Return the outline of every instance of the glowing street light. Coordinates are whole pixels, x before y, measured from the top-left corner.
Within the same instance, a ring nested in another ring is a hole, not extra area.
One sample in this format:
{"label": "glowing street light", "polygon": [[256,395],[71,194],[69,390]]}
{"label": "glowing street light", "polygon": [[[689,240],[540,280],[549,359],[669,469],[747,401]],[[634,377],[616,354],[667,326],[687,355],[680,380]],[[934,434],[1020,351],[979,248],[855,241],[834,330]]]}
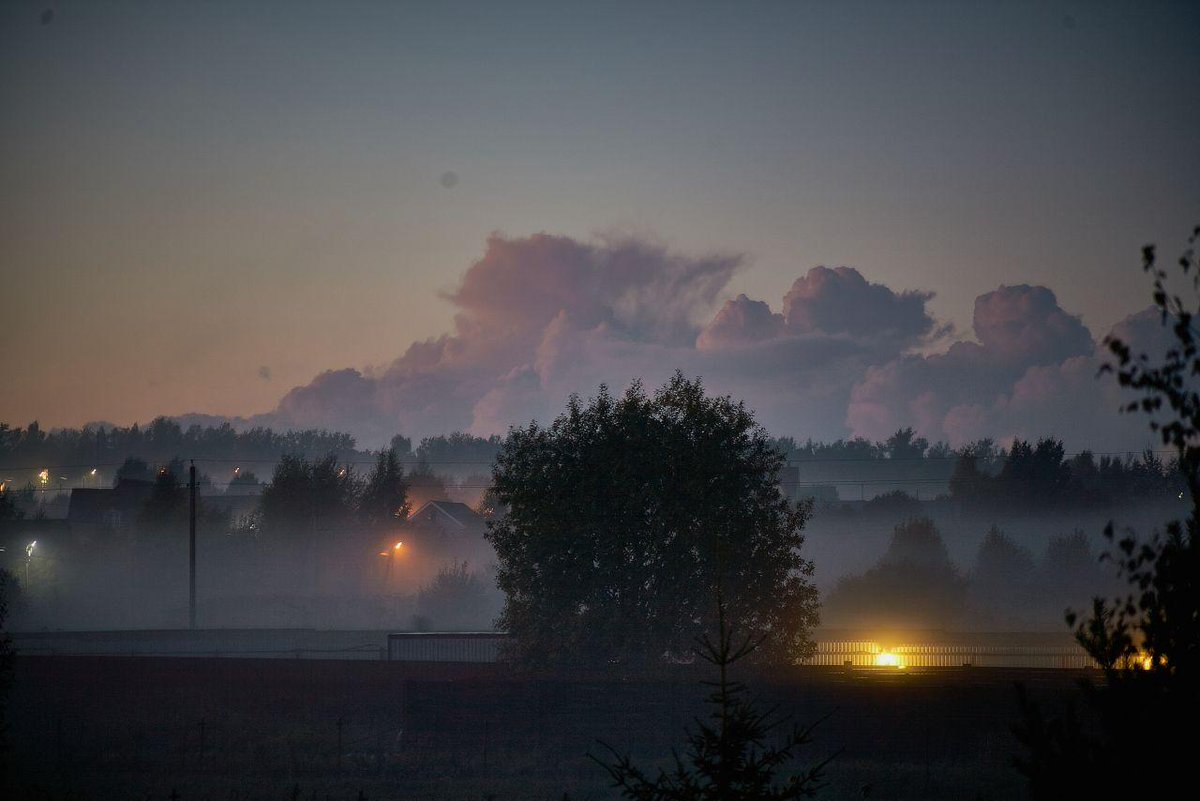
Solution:
{"label": "glowing street light", "polygon": [[25,575],[25,580],[26,586],[29,586],[29,577],[30,565],[34,551],[37,545],[37,541],[35,540],[26,546]]}
{"label": "glowing street light", "polygon": [[48,469],[43,469],[37,474],[40,485],[46,486],[49,482],[49,473]]}
{"label": "glowing street light", "polygon": [[386,592],[390,586],[390,578],[392,573],[392,569],[396,554],[402,549],[403,541],[397,541],[390,550],[386,551],[380,552],[381,557],[387,557],[387,561],[384,580],[384,591]]}
{"label": "glowing street light", "polygon": [[880,667],[886,667],[900,669],[904,668],[903,662],[898,655],[887,651],[883,651],[875,655],[874,662],[875,666]]}

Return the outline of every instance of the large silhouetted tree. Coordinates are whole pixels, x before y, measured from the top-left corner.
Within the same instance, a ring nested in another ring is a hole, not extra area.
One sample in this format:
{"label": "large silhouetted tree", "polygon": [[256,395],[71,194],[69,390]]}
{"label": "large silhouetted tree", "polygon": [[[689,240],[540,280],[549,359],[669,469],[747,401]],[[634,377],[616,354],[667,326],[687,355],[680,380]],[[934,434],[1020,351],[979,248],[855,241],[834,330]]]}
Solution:
{"label": "large silhouetted tree", "polygon": [[617,399],[604,388],[587,404],[573,396],[565,412],[546,428],[535,424],[509,432],[493,474],[495,496],[508,513],[489,523],[489,537],[499,558],[498,583],[507,600],[498,625],[514,634],[514,655],[528,664],[656,662],[666,654],[685,655],[698,635],[715,629],[713,591],[718,576],[723,576],[730,624],[762,643],[755,655],[765,660],[789,661],[807,653],[817,616],[817,596],[809,579],[813,567],[800,553],[809,505],[789,503],[776,484],[783,459],[745,406],[726,397],[709,397],[700,384],[677,374],[651,398],[636,383]]}

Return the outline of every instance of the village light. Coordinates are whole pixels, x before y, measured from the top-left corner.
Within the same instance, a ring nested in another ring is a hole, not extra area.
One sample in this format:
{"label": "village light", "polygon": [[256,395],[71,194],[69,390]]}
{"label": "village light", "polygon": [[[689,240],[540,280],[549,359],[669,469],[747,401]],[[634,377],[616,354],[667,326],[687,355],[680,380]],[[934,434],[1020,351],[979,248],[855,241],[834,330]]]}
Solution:
{"label": "village light", "polygon": [[33,540],[26,548],[26,553],[27,557],[25,563],[25,583],[28,587],[30,583],[30,566],[34,550],[37,544],[37,540]]}
{"label": "village light", "polygon": [[904,669],[904,664],[898,655],[887,651],[884,651],[877,654],[874,659],[875,666],[880,667],[889,667],[899,669]]}
{"label": "village light", "polygon": [[393,547],[393,550],[398,551],[401,549],[403,544],[402,541],[397,541]]}
{"label": "village light", "polygon": [[49,480],[49,474],[48,469],[42,469],[38,474],[38,478],[40,483],[44,485],[48,484]]}

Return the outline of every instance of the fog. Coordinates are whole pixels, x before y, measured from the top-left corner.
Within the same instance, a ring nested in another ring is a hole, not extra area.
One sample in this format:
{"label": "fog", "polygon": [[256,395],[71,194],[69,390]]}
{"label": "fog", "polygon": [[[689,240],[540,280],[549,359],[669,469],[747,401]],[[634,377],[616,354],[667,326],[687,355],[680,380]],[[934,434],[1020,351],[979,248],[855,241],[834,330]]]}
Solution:
{"label": "fog", "polygon": [[[782,490],[799,499],[814,497],[802,552],[815,563],[823,627],[861,630],[881,626],[951,630],[1064,631],[1063,611],[1119,589],[1111,564],[1100,562],[1106,525],[1147,535],[1184,512],[1169,467],[1160,465],[1157,481],[1135,492],[1111,491],[1108,503],[1072,502],[1070,484],[1059,503],[1041,511],[1036,503],[974,504],[961,486],[954,497],[932,479],[921,479],[924,501],[896,488],[885,458],[858,465],[858,475],[875,483],[849,484],[846,464],[825,468],[830,483],[815,487],[794,477],[812,479],[823,473],[818,463],[793,463],[794,473],[785,468]],[[489,515],[504,513],[489,506],[481,461],[499,442],[459,437],[459,445],[477,448],[483,458],[455,460],[444,440],[423,442],[424,455],[441,455],[440,473],[409,453],[408,516],[369,525],[319,507],[306,518],[271,520],[262,497],[266,483],[252,477],[214,485],[206,470],[217,469],[219,462],[201,464],[196,541],[197,625],[202,628],[296,628],[420,630],[483,630],[492,628],[504,601],[494,582],[495,555],[484,535]],[[24,518],[3,524],[4,566],[18,580],[11,617],[14,630],[176,629],[188,626],[188,527],[185,484],[173,487],[165,509],[153,483],[117,480],[118,489],[102,489],[101,514],[89,516],[85,501],[96,496],[96,488],[24,493]],[[934,455],[909,465],[896,453],[891,469],[907,475],[947,475],[963,458]],[[337,470],[363,481],[367,471],[350,460]],[[1000,482],[1003,451],[989,480]],[[1127,458],[1128,473],[1134,476],[1142,463]]]}

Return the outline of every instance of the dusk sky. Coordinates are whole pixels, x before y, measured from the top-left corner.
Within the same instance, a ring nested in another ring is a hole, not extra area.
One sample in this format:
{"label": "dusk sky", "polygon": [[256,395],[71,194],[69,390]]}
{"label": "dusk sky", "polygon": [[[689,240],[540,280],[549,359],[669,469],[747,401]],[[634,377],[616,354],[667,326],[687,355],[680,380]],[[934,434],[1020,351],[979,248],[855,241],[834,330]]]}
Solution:
{"label": "dusk sky", "polygon": [[[1200,214],[1200,6],[1195,3],[566,3],[112,3],[47,0],[0,5],[0,310],[5,342],[0,421],[49,427],[101,420],[122,424],[189,412],[352,430],[364,444],[461,428],[484,434],[557,411],[567,393],[643,376],[652,386],[677,367],[749,402],[775,434],[882,437],[904,423],[937,440],[1054,432],[1076,442],[1106,442],[1110,395],[1093,392],[1097,341],[1150,303],[1139,249],[1153,241],[1173,260]],[[1096,409],[1068,410],[1079,395],[1098,398]]]}

